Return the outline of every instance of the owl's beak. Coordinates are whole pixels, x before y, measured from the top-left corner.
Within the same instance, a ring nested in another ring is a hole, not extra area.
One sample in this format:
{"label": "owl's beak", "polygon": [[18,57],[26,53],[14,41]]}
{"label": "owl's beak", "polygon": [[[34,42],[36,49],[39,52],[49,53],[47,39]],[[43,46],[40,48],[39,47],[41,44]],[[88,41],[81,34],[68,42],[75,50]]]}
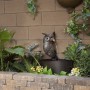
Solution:
{"label": "owl's beak", "polygon": [[55,39],[53,37],[52,41],[55,42]]}

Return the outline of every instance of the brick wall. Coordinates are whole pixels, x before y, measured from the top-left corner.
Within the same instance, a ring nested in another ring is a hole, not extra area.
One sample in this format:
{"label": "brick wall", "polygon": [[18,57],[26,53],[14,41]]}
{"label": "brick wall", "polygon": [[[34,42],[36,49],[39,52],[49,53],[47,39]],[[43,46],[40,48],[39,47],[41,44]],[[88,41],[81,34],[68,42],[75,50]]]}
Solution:
{"label": "brick wall", "polygon": [[28,73],[24,73],[8,72],[0,72],[0,90],[90,90],[90,78],[76,77],[58,76],[50,75],[40,75]]}
{"label": "brick wall", "polygon": [[[42,45],[42,39],[43,37],[42,32],[45,33],[50,33],[54,31],[56,32],[57,38],[57,48],[58,56],[61,58],[63,58],[63,54],[62,53],[66,48],[68,45],[69,44],[73,42],[73,41],[69,35],[65,34],[64,29],[66,26],[67,21],[68,21],[70,16],[66,11],[65,9],[58,5],[58,4],[56,0],[37,0],[38,2],[38,14],[35,19],[36,20],[33,20],[33,16],[27,11],[26,2],[28,0],[0,0],[0,26],[2,27],[6,27],[10,30],[16,33],[14,37],[17,40],[17,44],[25,46],[27,46],[31,43],[33,42],[37,42],[41,45],[40,46],[37,50],[43,50]],[[90,37],[87,36],[82,33],[81,36],[83,40],[84,43],[90,43]],[[80,6],[75,10],[80,10],[81,6]]]}

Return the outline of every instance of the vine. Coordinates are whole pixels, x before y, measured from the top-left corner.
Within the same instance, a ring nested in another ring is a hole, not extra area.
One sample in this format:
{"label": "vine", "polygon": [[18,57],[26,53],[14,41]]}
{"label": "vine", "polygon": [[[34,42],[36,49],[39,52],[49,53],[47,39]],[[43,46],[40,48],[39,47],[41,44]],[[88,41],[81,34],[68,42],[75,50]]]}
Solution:
{"label": "vine", "polygon": [[27,0],[27,4],[28,10],[33,16],[34,14],[34,20],[37,13],[37,0]]}
{"label": "vine", "polygon": [[81,32],[86,31],[87,31],[89,26],[88,21],[89,16],[90,18],[90,1],[88,0],[83,0],[83,7],[81,13],[77,13],[76,11],[73,11],[72,15],[71,13],[71,18],[68,23],[67,28],[64,30],[69,34],[70,34],[73,39],[76,40],[80,40],[79,35]]}

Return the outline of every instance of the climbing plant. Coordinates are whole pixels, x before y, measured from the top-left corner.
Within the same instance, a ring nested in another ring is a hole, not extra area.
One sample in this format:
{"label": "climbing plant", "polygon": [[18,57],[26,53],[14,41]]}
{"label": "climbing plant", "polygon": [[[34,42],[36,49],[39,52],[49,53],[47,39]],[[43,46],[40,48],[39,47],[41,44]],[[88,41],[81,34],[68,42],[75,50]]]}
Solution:
{"label": "climbing plant", "polygon": [[27,4],[28,10],[33,16],[34,14],[34,20],[37,13],[37,0],[27,0]]}
{"label": "climbing plant", "polygon": [[89,26],[88,21],[88,20],[90,16],[90,1],[88,0],[83,0],[83,5],[82,9],[80,13],[75,11],[72,12],[70,20],[68,21],[67,28],[65,30],[67,33],[71,35],[71,37],[75,40],[79,40],[80,38],[79,39],[79,34],[84,31],[87,31]]}

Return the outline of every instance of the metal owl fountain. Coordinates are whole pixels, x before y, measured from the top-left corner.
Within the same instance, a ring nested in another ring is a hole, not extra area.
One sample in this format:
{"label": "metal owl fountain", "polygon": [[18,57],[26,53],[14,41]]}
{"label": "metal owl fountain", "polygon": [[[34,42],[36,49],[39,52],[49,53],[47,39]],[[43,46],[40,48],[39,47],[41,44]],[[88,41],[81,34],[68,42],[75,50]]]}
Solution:
{"label": "metal owl fountain", "polygon": [[44,35],[43,40],[43,49],[46,55],[47,55],[52,58],[50,59],[52,60],[58,60],[56,48],[56,37],[55,32],[54,32],[50,34],[42,33]]}

